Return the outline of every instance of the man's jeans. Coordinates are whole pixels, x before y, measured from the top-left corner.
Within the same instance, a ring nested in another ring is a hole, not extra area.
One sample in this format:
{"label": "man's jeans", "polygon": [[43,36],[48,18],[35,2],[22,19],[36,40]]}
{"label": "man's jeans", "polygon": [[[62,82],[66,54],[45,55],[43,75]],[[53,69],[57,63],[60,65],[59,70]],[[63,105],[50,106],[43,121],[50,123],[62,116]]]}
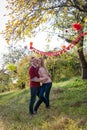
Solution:
{"label": "man's jeans", "polygon": [[33,114],[34,104],[36,100],[36,96],[39,96],[40,88],[41,87],[33,87],[31,88],[30,89],[31,97],[29,105],[29,110],[30,114]]}

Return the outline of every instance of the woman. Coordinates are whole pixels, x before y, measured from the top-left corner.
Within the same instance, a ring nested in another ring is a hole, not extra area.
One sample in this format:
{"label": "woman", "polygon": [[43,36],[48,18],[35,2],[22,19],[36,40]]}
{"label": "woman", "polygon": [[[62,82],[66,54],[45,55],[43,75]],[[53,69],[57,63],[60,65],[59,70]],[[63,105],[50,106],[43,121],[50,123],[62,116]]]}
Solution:
{"label": "woman", "polygon": [[[50,76],[47,70],[44,65],[43,59],[41,58],[38,59],[38,63],[39,71],[38,69],[39,77],[42,78],[47,78],[47,80],[42,82],[42,84],[39,95],[40,99],[43,99],[43,96],[46,100],[46,108],[49,108],[50,107],[49,96],[52,85],[52,81]],[[38,101],[36,105],[35,110],[36,112],[39,106],[42,102],[39,100]]]}

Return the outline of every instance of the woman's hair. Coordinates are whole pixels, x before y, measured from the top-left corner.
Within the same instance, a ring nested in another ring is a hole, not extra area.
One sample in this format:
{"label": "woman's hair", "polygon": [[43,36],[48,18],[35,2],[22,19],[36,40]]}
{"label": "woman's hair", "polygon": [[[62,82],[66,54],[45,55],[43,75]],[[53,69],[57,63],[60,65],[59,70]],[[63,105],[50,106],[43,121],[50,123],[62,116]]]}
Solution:
{"label": "woman's hair", "polygon": [[49,75],[49,73],[44,63],[44,59],[43,58],[39,58],[41,61],[41,66],[45,68],[46,71]]}
{"label": "woman's hair", "polygon": [[39,58],[41,61],[41,66],[45,67],[43,58]]}

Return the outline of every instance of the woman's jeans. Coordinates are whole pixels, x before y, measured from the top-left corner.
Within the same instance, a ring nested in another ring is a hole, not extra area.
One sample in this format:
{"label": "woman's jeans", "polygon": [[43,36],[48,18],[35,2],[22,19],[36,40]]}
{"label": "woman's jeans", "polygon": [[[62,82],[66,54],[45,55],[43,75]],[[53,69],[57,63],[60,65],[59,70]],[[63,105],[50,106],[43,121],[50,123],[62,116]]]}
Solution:
{"label": "woman's jeans", "polygon": [[37,110],[42,102],[44,102],[46,106],[46,108],[49,108],[50,106],[49,98],[50,92],[52,86],[52,82],[48,83],[44,83],[41,87],[39,94],[39,98],[35,106],[34,110],[37,111]]}

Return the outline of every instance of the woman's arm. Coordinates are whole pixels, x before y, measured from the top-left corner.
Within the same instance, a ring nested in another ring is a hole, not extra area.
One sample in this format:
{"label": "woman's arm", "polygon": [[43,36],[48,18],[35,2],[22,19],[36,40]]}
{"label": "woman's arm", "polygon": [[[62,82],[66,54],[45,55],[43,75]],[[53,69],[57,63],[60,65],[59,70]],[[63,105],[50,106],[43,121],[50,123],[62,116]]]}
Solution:
{"label": "woman's arm", "polygon": [[31,79],[31,81],[38,82],[45,82],[49,79],[46,77],[41,77],[39,78],[35,77]]}

